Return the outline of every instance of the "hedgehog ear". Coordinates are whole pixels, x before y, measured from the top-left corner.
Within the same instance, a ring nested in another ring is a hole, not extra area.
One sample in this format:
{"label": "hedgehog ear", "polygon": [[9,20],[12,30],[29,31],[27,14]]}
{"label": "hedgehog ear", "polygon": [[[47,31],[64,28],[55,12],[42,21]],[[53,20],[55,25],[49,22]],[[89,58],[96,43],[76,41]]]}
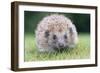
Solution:
{"label": "hedgehog ear", "polygon": [[73,28],[71,26],[69,29],[70,34],[72,35],[73,33]]}
{"label": "hedgehog ear", "polygon": [[45,33],[45,37],[48,37],[49,35],[49,30],[46,30]]}

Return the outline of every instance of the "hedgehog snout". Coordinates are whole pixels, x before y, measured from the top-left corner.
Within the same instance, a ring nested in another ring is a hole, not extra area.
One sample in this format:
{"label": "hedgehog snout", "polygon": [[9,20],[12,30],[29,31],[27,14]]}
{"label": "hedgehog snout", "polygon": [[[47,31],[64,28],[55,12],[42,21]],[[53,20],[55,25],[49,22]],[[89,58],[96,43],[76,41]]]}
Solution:
{"label": "hedgehog snout", "polygon": [[60,43],[58,44],[60,48],[63,48],[64,46],[64,44]]}

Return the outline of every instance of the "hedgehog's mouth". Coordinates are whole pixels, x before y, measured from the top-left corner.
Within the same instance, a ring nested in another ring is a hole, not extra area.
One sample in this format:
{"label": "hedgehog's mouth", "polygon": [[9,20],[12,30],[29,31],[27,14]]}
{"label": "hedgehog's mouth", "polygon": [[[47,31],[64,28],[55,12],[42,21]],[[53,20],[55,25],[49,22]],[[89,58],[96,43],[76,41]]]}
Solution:
{"label": "hedgehog's mouth", "polygon": [[59,51],[66,49],[64,48],[66,47],[61,48],[59,47],[55,47],[54,50]]}
{"label": "hedgehog's mouth", "polygon": [[69,47],[67,46],[63,46],[65,47],[54,47],[54,50],[57,51],[62,51],[66,49],[67,48]]}
{"label": "hedgehog's mouth", "polygon": [[62,52],[66,49],[64,48],[54,48],[55,51],[60,52]]}

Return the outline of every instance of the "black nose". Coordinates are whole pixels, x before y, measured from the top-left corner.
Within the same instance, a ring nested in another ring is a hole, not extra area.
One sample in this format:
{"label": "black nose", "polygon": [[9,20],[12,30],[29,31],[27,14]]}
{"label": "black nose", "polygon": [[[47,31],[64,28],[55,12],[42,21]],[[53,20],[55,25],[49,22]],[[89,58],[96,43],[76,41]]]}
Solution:
{"label": "black nose", "polygon": [[64,47],[64,44],[60,43],[59,42],[59,47],[62,48]]}

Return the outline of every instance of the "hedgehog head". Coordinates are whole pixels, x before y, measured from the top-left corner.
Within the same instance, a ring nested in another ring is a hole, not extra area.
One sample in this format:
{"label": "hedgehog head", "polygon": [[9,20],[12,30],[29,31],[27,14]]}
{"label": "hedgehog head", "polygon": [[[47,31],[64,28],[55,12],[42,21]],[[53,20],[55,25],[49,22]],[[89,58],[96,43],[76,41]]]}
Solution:
{"label": "hedgehog head", "polygon": [[58,32],[60,31],[53,32],[50,32],[48,29],[45,33],[45,37],[47,40],[49,46],[53,46],[51,47],[58,50],[61,49],[63,49],[69,46],[68,45],[69,40],[67,39],[69,39],[69,35],[67,31]]}

